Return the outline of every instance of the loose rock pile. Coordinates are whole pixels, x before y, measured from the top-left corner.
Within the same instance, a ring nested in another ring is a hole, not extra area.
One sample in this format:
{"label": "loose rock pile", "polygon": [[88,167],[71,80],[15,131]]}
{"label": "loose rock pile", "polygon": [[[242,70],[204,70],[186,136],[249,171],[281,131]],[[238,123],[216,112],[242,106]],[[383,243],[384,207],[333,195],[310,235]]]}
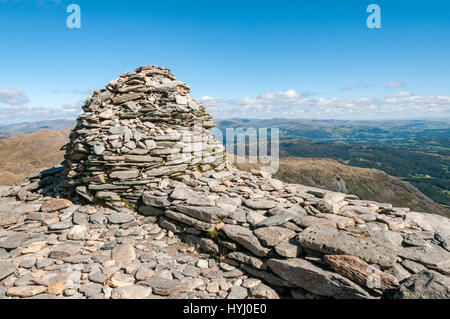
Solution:
{"label": "loose rock pile", "polygon": [[[132,119],[135,127],[121,119],[124,104],[105,106],[128,94],[141,94],[140,90],[147,90],[147,84],[143,86],[142,73],[174,80],[164,68],[144,67],[110,84],[108,91],[97,92],[87,104],[67,152],[66,167],[42,171],[18,181],[16,187],[0,187],[0,296],[18,297],[127,298],[153,298],[157,296],[178,298],[450,298],[450,220],[441,216],[414,212],[387,204],[361,200],[354,196],[293,184],[286,184],[260,171],[243,172],[235,169],[223,159],[220,149],[206,130],[202,134],[208,140],[207,157],[191,153],[191,157],[201,160],[172,165],[169,156],[149,152],[165,149],[167,153],[182,143],[185,120],[194,110],[183,112],[182,121],[177,112],[165,117],[154,115],[179,107],[154,101],[159,110],[146,113],[145,118],[158,118],[147,122],[140,116]],[[161,81],[159,91],[151,90],[140,96],[143,102],[154,96],[177,96],[185,86]],[[159,157],[158,166],[152,161],[132,162],[128,156]],[[156,136],[171,136],[179,132],[179,140],[162,145]],[[136,140],[135,135],[140,129],[141,122],[155,131],[145,133],[143,139]],[[137,148],[149,153],[138,155],[125,144],[132,140]],[[99,115],[112,108],[113,119],[100,120]],[[139,141],[154,141],[157,147],[146,149]],[[130,139],[125,143],[125,127],[131,131]],[[172,166],[184,165],[182,171],[170,171]],[[71,183],[79,195],[71,195]],[[210,156],[216,159],[211,163],[203,161]],[[155,169],[166,174],[150,175]],[[210,119],[200,105],[204,119]],[[108,96],[102,105],[101,94]],[[193,136],[189,128],[184,133]],[[214,146],[213,156],[208,147]],[[113,94],[121,89],[123,95]],[[109,156],[117,159],[110,162]]]}
{"label": "loose rock pile", "polygon": [[188,96],[189,87],[175,78],[168,69],[151,66],[142,66],[135,71],[126,73],[116,80],[111,81],[103,90],[95,91],[92,97],[88,99],[83,107],[84,112],[78,119],[77,125],[70,135],[71,142],[68,146],[65,158],[67,169],[66,185],[75,186],[78,193],[90,201],[94,199],[107,200],[119,200],[123,198],[134,203],[141,197],[148,184],[157,183],[166,177],[177,177],[189,179],[189,176],[200,177],[202,172],[213,170],[220,171],[226,170],[224,147],[210,133],[210,128],[214,127],[211,117],[201,104]]}

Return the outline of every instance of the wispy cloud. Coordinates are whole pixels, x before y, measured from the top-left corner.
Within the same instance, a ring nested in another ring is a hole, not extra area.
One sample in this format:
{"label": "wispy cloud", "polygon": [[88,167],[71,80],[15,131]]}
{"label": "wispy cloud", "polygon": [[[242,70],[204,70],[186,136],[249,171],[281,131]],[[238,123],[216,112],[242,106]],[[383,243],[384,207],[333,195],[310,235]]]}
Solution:
{"label": "wispy cloud", "polygon": [[0,88],[0,102],[9,105],[21,105],[25,104],[29,102],[29,99],[22,88],[16,88],[10,89],[4,88]]}
{"label": "wispy cloud", "polygon": [[401,88],[405,86],[405,83],[400,81],[393,81],[389,82],[386,86],[388,88]]}
{"label": "wispy cloud", "polygon": [[73,119],[82,113],[81,107],[85,101],[80,100],[80,101],[74,104],[70,103],[64,105],[60,107],[41,107],[43,106],[28,107],[23,105],[19,105],[6,107],[0,107],[0,123],[5,124],[28,121],[34,121],[54,119]]}
{"label": "wispy cloud", "polygon": [[402,98],[414,96],[415,94],[409,91],[401,91],[396,93],[390,94],[386,97],[390,98]]}
{"label": "wispy cloud", "polygon": [[354,98],[332,97],[327,98],[323,97],[312,98],[309,94],[300,93],[293,90],[283,92],[262,94],[256,97],[247,97],[240,99],[235,99],[204,97],[200,100],[216,118],[246,117],[251,118],[272,118],[276,117],[299,118],[333,118],[340,119],[345,118],[372,119],[409,118],[450,116],[450,96],[420,96],[408,91],[400,92],[383,97],[364,97]]}
{"label": "wispy cloud", "polygon": [[53,90],[53,93],[56,94],[61,94],[63,93],[68,94],[66,93],[72,94],[76,94],[89,96],[92,95],[95,90],[94,88],[90,88],[88,89],[79,89],[67,90],[57,89]]}
{"label": "wispy cloud", "polygon": [[363,89],[369,87],[364,83],[363,79],[355,84],[351,84],[341,89],[343,91],[350,91],[356,89]]}

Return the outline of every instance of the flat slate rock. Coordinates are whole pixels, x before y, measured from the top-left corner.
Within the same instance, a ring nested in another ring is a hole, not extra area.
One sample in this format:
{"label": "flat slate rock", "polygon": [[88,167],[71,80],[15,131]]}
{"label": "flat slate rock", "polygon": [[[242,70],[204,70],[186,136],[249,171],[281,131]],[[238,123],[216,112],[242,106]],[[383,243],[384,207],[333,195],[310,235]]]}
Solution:
{"label": "flat slate rock", "polygon": [[7,235],[7,236],[0,239],[0,248],[2,248],[10,250],[15,249],[21,246],[29,237],[28,233],[22,232],[15,232]]}
{"label": "flat slate rock", "polygon": [[422,270],[422,271],[405,279],[400,284],[402,285],[396,290],[386,290],[383,297],[390,299],[450,299],[450,278],[443,275],[435,271],[429,270]]}
{"label": "flat slate rock", "polygon": [[201,220],[209,223],[213,223],[218,222],[224,218],[228,217],[230,213],[219,207],[200,207],[194,206],[180,205],[175,208],[180,212],[190,216]]}
{"label": "flat slate rock", "polygon": [[353,299],[370,298],[370,295],[364,290],[356,284],[341,275],[328,271],[322,269],[303,259],[292,258],[285,260],[269,259],[267,263],[269,267],[275,273],[282,278],[292,283],[313,293],[321,296],[337,298],[338,299]]}
{"label": "flat slate rock", "polygon": [[273,208],[277,206],[278,204],[277,202],[269,200],[261,199],[249,199],[244,202],[247,207],[258,210],[268,210]]}
{"label": "flat slate rock", "polygon": [[254,226],[257,227],[263,227],[278,226],[283,224],[291,220],[292,218],[292,216],[288,214],[279,214],[281,215],[276,215],[266,218]]}
{"label": "flat slate rock", "polygon": [[42,204],[41,209],[42,212],[46,212],[48,213],[58,211],[66,208],[72,205],[72,202],[66,199],[52,199],[47,201]]}
{"label": "flat slate rock", "polygon": [[124,224],[132,221],[135,220],[134,214],[130,213],[120,212],[113,212],[107,217],[110,223],[113,224]]}
{"label": "flat slate rock", "polygon": [[393,245],[387,242],[383,242],[378,239],[369,237],[364,239],[347,233],[325,225],[315,225],[307,228],[298,235],[297,240],[302,247],[325,254],[331,255],[336,254],[355,255],[368,263],[377,264],[384,268],[392,267],[396,263],[399,247]]}
{"label": "flat slate rock", "polygon": [[399,256],[406,259],[415,261],[428,267],[436,269],[450,272],[450,252],[440,247],[441,246],[431,245],[433,246],[421,247],[411,247],[405,248],[400,251]]}
{"label": "flat slate rock", "polygon": [[0,261],[0,281],[7,277],[16,271],[17,267],[17,265],[11,263],[6,261]]}
{"label": "flat slate rock", "polygon": [[153,277],[141,283],[147,286],[151,287],[154,294],[164,296],[168,296],[176,294],[182,292],[186,290],[186,285],[178,280],[169,279],[158,277]]}
{"label": "flat slate rock", "polygon": [[0,227],[3,226],[12,225],[18,222],[19,220],[24,214],[18,212],[4,211],[0,211]]}
{"label": "flat slate rock", "polygon": [[248,291],[246,288],[239,286],[233,286],[230,290],[229,295],[228,293],[227,299],[245,299],[248,295]]}
{"label": "flat slate rock", "polygon": [[288,229],[277,226],[273,226],[271,227],[264,227],[256,229],[254,233],[259,240],[266,246],[272,247],[277,245],[282,242],[288,240],[292,238],[296,235],[296,232]]}
{"label": "flat slate rock", "polygon": [[113,248],[112,251],[112,259],[116,261],[116,265],[120,267],[126,266],[135,260],[137,256],[134,248],[133,245],[129,244],[121,244],[123,245],[118,245]]}
{"label": "flat slate rock", "polygon": [[246,248],[255,255],[261,257],[265,256],[269,251],[269,249],[262,246],[258,239],[253,233],[250,229],[241,226],[233,225],[224,225],[221,230],[225,233],[226,236],[235,241],[241,245]]}
{"label": "flat slate rock", "polygon": [[113,290],[111,295],[111,299],[143,299],[151,295],[152,291],[152,287],[147,287],[140,285],[132,285],[128,286],[125,286],[119,287]]}

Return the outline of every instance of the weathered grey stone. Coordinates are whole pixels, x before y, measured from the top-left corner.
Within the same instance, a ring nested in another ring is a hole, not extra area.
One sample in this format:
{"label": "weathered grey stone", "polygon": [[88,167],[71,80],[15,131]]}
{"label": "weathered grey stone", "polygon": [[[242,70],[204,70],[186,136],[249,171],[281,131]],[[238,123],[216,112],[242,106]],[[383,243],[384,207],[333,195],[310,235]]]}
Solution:
{"label": "weathered grey stone", "polygon": [[276,207],[268,211],[269,214],[274,216],[277,215],[290,215],[294,217],[299,216],[305,216],[308,214],[307,213],[304,208],[298,205],[295,205],[295,206],[287,208],[280,207]]}
{"label": "weathered grey stone", "polygon": [[415,261],[424,265],[429,268],[436,269],[434,270],[450,271],[450,252],[447,251],[439,246],[433,245],[428,247],[410,247],[402,249],[399,253],[399,256],[403,258]]}
{"label": "weathered grey stone", "polygon": [[257,269],[266,270],[267,268],[266,264],[261,260],[257,258],[241,252],[232,252],[227,255],[228,258],[232,259],[248,264],[253,267]]}
{"label": "weathered grey stone", "polygon": [[87,283],[89,284],[82,285],[79,289],[79,291],[89,298],[97,295],[101,293],[103,286],[99,284],[95,283]]}
{"label": "weathered grey stone", "polygon": [[267,227],[257,228],[254,233],[262,243],[266,246],[273,247],[286,240],[293,238],[296,234],[294,231],[284,228],[277,226],[273,226],[271,227]]}
{"label": "weathered grey stone", "polygon": [[269,270],[263,270],[257,269],[245,264],[242,264],[241,267],[246,272],[256,277],[260,278],[269,284],[280,287],[296,287],[296,285],[285,280],[279,277]]}
{"label": "weathered grey stone", "polygon": [[41,211],[44,212],[48,213],[61,210],[66,208],[72,205],[72,202],[66,199],[52,199],[45,202],[41,205]]}
{"label": "weathered grey stone", "polygon": [[112,259],[115,260],[116,264],[114,264],[120,267],[128,265],[136,259],[136,254],[134,248],[131,244],[121,244],[123,245],[118,245],[113,248],[112,253]]}
{"label": "weathered grey stone", "polygon": [[17,267],[17,265],[11,263],[6,261],[0,261],[0,281],[12,274],[16,271]]}
{"label": "weathered grey stone", "polygon": [[280,297],[277,292],[268,286],[262,283],[250,289],[250,297],[253,299],[280,299]]}
{"label": "weathered grey stone", "polygon": [[253,209],[262,210],[268,210],[273,208],[277,206],[277,203],[273,201],[262,199],[258,199],[254,200],[250,199],[244,202],[246,206]]}
{"label": "weathered grey stone", "polygon": [[73,225],[71,220],[70,219],[59,222],[55,223],[54,223],[49,226],[49,230],[57,231],[62,230],[68,229],[72,227]]}
{"label": "weathered grey stone", "polygon": [[88,230],[86,225],[75,225],[71,230],[67,236],[69,239],[76,240],[81,240],[85,239]]}
{"label": "weathered grey stone", "polygon": [[152,294],[152,290],[150,287],[146,287],[141,285],[132,285],[128,286],[124,286],[116,288],[112,291],[111,299],[143,299],[147,297]]}
{"label": "weathered grey stone", "polygon": [[112,178],[123,180],[130,179],[134,179],[138,177],[139,175],[139,171],[137,170],[131,170],[127,171],[115,171],[109,174],[109,177]]}
{"label": "weathered grey stone", "polygon": [[246,288],[239,286],[233,286],[230,290],[229,295],[228,293],[227,299],[245,299],[248,295],[248,291]]}
{"label": "weathered grey stone", "polygon": [[12,188],[9,186],[0,186],[0,197],[5,197],[9,196],[12,192]]}
{"label": "weathered grey stone", "polygon": [[255,227],[264,227],[277,226],[282,225],[292,219],[292,216],[291,216],[287,214],[283,214],[279,215],[275,215],[265,219],[258,223]]}
{"label": "weathered grey stone", "polygon": [[363,289],[341,275],[331,272],[322,269],[305,260],[295,258],[286,260],[269,259],[267,262],[268,266],[278,275],[284,279],[294,284],[315,294],[340,299],[351,299],[370,298],[370,295]]}
{"label": "weathered grey stone", "polygon": [[397,290],[385,291],[384,297],[391,299],[450,299],[450,279],[446,276],[444,276],[437,272],[430,270],[424,270],[402,281],[400,286]]}
{"label": "weathered grey stone", "polygon": [[186,290],[186,285],[178,280],[173,280],[154,276],[154,277],[142,282],[142,284],[148,286],[152,288],[154,294],[165,296],[170,296],[182,292]]}
{"label": "weathered grey stone", "polygon": [[97,212],[90,216],[89,220],[90,222],[98,225],[102,225],[107,223],[108,221],[108,219],[105,215],[102,210],[97,211]]}
{"label": "weathered grey stone", "polygon": [[194,235],[185,235],[184,237],[187,243],[203,251],[215,254],[219,253],[219,249],[216,243],[210,239],[206,238],[202,238]]}
{"label": "weathered grey stone", "polygon": [[153,207],[164,208],[170,206],[170,204],[171,204],[167,198],[167,196],[156,196],[151,194],[145,193],[144,193],[142,197],[142,199],[145,205],[151,206]]}
{"label": "weathered grey stone", "polygon": [[275,246],[275,250],[278,254],[279,255],[283,257],[292,258],[298,257],[301,253],[302,252],[302,248],[296,243],[291,243],[291,241],[284,241]]}
{"label": "weathered grey stone", "polygon": [[12,232],[7,235],[7,236],[0,238],[0,248],[8,249],[9,250],[14,249],[22,245],[29,237],[28,233],[22,232]]}
{"label": "weathered grey stone", "polygon": [[140,206],[139,208],[139,212],[145,216],[159,216],[164,215],[165,211],[162,209],[151,206]]}
{"label": "weathered grey stone", "polygon": [[7,290],[6,295],[10,297],[19,297],[23,298],[35,296],[44,292],[44,291],[48,288],[44,286],[31,285],[27,286],[24,286],[12,287]]}
{"label": "weathered grey stone", "polygon": [[211,232],[216,229],[216,225],[214,224],[206,223],[181,213],[172,211],[168,209],[165,213],[165,216],[180,222],[184,224],[192,226],[197,229],[201,231],[207,232]]}
{"label": "weathered grey stone", "polygon": [[254,226],[265,219],[267,218],[262,214],[256,211],[250,211],[248,212],[247,213],[247,221],[250,225]]}
{"label": "weathered grey stone", "polygon": [[18,213],[14,213],[10,211],[0,211],[0,227],[2,226],[6,226],[14,224],[18,222],[19,220],[23,215],[24,214]]}
{"label": "weathered grey stone", "polygon": [[434,236],[436,240],[440,243],[442,247],[448,251],[450,251],[450,230],[446,231],[440,231],[435,233]]}
{"label": "weathered grey stone", "polygon": [[203,221],[210,223],[216,223],[225,218],[229,216],[229,212],[226,211],[218,207],[202,207],[192,206],[180,205],[176,207],[178,211],[185,214]]}
{"label": "weathered grey stone", "polygon": [[117,212],[115,211],[109,215],[108,218],[109,222],[112,224],[124,224],[132,221],[136,219],[135,218],[134,215],[130,212],[131,213],[123,212]]}
{"label": "weathered grey stone", "polygon": [[176,186],[170,195],[171,198],[177,200],[186,200],[189,198],[196,197],[200,197],[199,194],[186,186]]}
{"label": "weathered grey stone", "polygon": [[413,212],[408,212],[405,217],[404,222],[409,224],[416,225],[425,231],[432,231],[436,232],[445,231],[450,229],[450,219],[445,217],[434,214],[430,214]]}
{"label": "weathered grey stone", "polygon": [[170,175],[186,171],[188,167],[187,164],[181,164],[179,165],[167,166],[163,166],[159,168],[152,169],[144,172],[148,176],[155,176]]}
{"label": "weathered grey stone", "polygon": [[235,241],[241,245],[246,248],[255,255],[261,257],[266,256],[270,249],[263,247],[255,235],[253,235],[253,232],[247,228],[241,226],[233,225],[226,225],[221,229],[225,234],[226,236]]}
{"label": "weathered grey stone", "polygon": [[320,218],[312,216],[306,215],[308,216],[299,216],[293,217],[292,221],[299,226],[305,228],[315,225],[326,225],[333,228],[337,228],[336,222],[325,218]]}
{"label": "weathered grey stone", "polygon": [[323,225],[315,225],[307,228],[298,235],[298,241],[302,247],[325,254],[343,254],[356,256],[369,263],[377,264],[385,268],[391,267],[396,263],[399,248],[391,244],[376,239],[370,238],[363,239],[349,234],[331,227]]}

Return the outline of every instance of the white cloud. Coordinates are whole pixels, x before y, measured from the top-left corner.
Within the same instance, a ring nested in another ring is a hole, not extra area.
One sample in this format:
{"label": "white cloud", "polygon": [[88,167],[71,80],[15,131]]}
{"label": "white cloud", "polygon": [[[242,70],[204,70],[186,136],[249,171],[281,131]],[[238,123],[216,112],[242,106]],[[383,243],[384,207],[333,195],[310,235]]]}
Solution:
{"label": "white cloud", "polygon": [[388,83],[386,87],[389,88],[401,88],[405,86],[405,83],[404,82],[396,81],[392,81]]}
{"label": "white cloud", "polygon": [[72,94],[82,95],[91,96],[95,90],[96,89],[90,88],[88,89],[81,89],[66,90],[56,89],[52,91],[52,93],[57,94],[67,93]]}
{"label": "white cloud", "polygon": [[25,95],[24,90],[21,88],[10,89],[4,88],[0,88],[0,102],[9,105],[21,105],[25,104],[29,102],[29,98]]}
{"label": "white cloud", "polygon": [[312,98],[307,94],[290,90],[283,92],[262,94],[256,97],[247,97],[240,99],[216,99],[212,97],[204,97],[199,99],[216,118],[229,118],[236,117],[259,118],[332,118],[341,119],[345,118],[374,119],[433,117],[450,116],[450,96],[418,96],[408,91],[395,93],[382,98],[372,97],[347,98],[339,97],[323,98],[325,97]]}
{"label": "white cloud", "polygon": [[409,91],[404,91],[400,92],[391,94],[388,95],[388,98],[405,97],[408,97],[416,95],[415,94]]}
{"label": "white cloud", "polygon": [[28,107],[23,105],[19,105],[6,107],[0,107],[0,123],[3,125],[7,125],[13,123],[31,121],[47,120],[54,119],[73,119],[80,115],[82,111],[81,107],[85,101],[80,101],[74,104],[69,103],[64,105],[61,107],[53,107],[55,108],[38,106],[32,107]]}
{"label": "white cloud", "polygon": [[363,80],[359,81],[355,84],[356,85],[351,84],[341,89],[343,91],[350,91],[355,89],[359,89],[359,88],[363,89],[368,87],[364,82]]}

